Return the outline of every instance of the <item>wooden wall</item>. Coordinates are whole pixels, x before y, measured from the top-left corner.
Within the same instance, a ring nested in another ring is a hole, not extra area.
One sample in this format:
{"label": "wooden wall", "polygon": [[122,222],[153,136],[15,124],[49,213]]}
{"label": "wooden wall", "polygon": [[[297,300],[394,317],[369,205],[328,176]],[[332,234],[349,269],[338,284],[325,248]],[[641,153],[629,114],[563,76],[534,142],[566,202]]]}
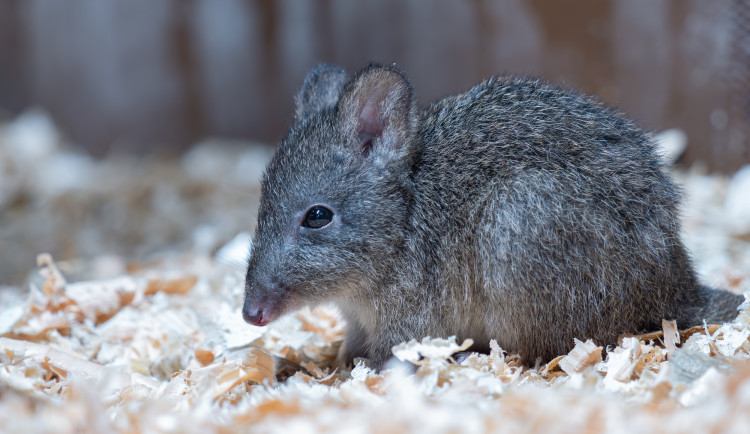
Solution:
{"label": "wooden wall", "polygon": [[553,0],[357,0],[1,0],[0,5],[0,106],[8,117],[33,104],[48,109],[71,139],[98,153],[180,149],[207,135],[246,138],[273,143],[283,134],[292,114],[292,97],[308,68],[321,61],[339,63],[353,71],[371,61],[396,62],[409,73],[423,102],[467,88],[475,82],[497,72],[535,75],[595,94],[637,118],[650,129],[683,128],[691,141],[684,161],[704,160],[714,169],[730,171],[750,161],[747,138],[750,103],[750,1],[744,0],[590,0],[573,2]]}

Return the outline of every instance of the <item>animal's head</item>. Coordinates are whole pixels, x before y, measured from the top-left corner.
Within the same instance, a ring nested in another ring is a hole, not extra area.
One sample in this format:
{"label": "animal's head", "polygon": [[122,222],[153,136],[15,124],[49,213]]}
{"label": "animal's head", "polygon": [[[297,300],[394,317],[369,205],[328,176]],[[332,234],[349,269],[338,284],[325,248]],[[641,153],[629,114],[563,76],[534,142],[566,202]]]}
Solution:
{"label": "animal's head", "polygon": [[392,67],[370,66],[350,80],[342,68],[320,65],[310,72],[296,98],[295,122],[286,137],[282,140],[263,177],[258,223],[247,272],[243,316],[250,324],[263,325],[300,306],[364,295],[392,273],[394,262],[403,246],[412,199],[410,183],[411,168],[419,147],[416,141],[417,116],[411,85],[400,71]]}

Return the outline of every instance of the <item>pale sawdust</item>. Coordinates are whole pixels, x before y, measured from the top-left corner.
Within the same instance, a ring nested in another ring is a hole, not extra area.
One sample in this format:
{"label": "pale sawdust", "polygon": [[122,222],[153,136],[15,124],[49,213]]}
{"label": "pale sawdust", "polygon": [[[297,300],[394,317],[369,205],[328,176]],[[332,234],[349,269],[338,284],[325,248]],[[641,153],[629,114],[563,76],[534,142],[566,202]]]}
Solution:
{"label": "pale sawdust", "polygon": [[178,432],[226,432],[252,427],[254,432],[368,432],[531,431],[672,431],[725,429],[750,424],[750,313],[746,307],[734,323],[691,330],[686,342],[678,347],[679,335],[668,325],[668,350],[659,344],[660,333],[644,337],[623,337],[620,346],[606,350],[594,343],[578,341],[573,351],[544,365],[530,368],[520,364],[518,357],[504,353],[493,341],[490,355],[472,354],[457,365],[450,356],[467,348],[451,339],[425,339],[394,346],[396,358],[417,365],[416,372],[396,363],[383,373],[373,372],[361,361],[352,371],[338,367],[335,360],[345,326],[334,308],[305,309],[261,329],[241,323],[239,312],[243,274],[219,262],[191,259],[168,271],[161,263],[116,279],[68,283],[49,255],[41,255],[41,273],[46,276],[40,289],[33,286],[27,300],[17,306],[3,306],[0,315],[16,315],[0,340],[0,424],[11,432],[55,431]]}

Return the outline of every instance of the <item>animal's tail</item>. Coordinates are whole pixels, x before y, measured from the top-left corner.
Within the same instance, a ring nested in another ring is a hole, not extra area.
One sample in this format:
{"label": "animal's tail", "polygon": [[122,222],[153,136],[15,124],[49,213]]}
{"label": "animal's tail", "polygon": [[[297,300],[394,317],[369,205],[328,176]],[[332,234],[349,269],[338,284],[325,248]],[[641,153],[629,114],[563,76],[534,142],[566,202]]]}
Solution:
{"label": "animal's tail", "polygon": [[699,323],[706,322],[715,324],[733,321],[738,316],[738,306],[745,301],[744,295],[732,293],[724,290],[713,289],[702,285],[699,293],[701,298],[706,301],[702,309],[697,309],[696,312],[700,318],[695,318]]}

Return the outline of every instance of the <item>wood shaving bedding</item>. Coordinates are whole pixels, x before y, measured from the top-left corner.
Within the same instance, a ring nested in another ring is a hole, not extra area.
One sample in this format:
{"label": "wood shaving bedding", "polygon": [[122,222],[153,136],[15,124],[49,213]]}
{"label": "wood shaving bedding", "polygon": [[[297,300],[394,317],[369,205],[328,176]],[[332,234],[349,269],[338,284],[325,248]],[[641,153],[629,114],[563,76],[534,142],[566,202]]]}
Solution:
{"label": "wood shaving bedding", "polygon": [[[259,432],[438,432],[459,431],[528,432],[633,431],[725,430],[750,424],[750,355],[748,306],[734,323],[694,328],[681,336],[669,321],[661,332],[623,338],[617,347],[605,349],[591,341],[577,341],[572,351],[542,366],[526,367],[492,341],[490,354],[472,354],[455,364],[451,356],[470,347],[471,340],[459,344],[452,338],[427,338],[394,346],[395,362],[383,373],[374,372],[362,361],[350,370],[338,366],[335,359],[345,326],[337,310],[327,307],[300,311],[261,329],[228,321],[225,312],[239,317],[243,280],[239,270],[202,258],[186,258],[182,268],[191,273],[146,267],[137,273],[101,281],[67,282],[50,256],[40,256],[44,283],[21,306],[22,314],[0,338],[0,425],[30,432],[51,430],[52,425],[32,423],[40,418],[65,419],[53,427],[56,432],[100,431],[129,432],[225,432],[251,428]],[[246,331],[244,345],[228,346],[237,339],[237,326]],[[2,306],[1,315],[19,307]],[[217,278],[235,273],[235,279]]]}

